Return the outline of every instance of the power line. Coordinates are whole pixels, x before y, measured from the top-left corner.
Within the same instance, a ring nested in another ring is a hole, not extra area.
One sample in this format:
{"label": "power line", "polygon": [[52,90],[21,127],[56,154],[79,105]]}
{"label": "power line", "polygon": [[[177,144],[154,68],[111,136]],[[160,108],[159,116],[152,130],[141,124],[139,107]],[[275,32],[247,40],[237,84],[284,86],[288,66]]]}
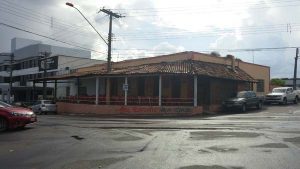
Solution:
{"label": "power line", "polygon": [[[171,10],[173,11],[176,10],[182,10],[199,9],[206,9],[209,7],[195,7],[195,5],[191,6],[184,6],[186,7],[180,6],[171,6],[171,3],[170,6],[166,7],[160,7],[138,8],[111,8],[109,9],[116,10],[124,10],[143,11],[147,12],[152,11]],[[267,3],[261,1],[259,2],[254,2],[256,3],[250,2],[250,3],[248,2],[246,3],[242,1],[235,3],[230,2],[231,7],[232,6],[243,5],[262,5]],[[283,3],[292,2],[299,2],[299,0],[272,0],[274,1],[269,1],[268,4],[274,4],[279,3],[279,4]],[[220,2],[216,3],[219,4],[223,5],[225,3],[218,3]],[[215,2],[214,5],[216,4]]]}
{"label": "power line", "polygon": [[[228,49],[223,48],[207,49],[201,50],[196,52],[204,53],[203,52],[209,53],[208,52],[218,51],[229,52],[250,52],[254,51],[265,52],[278,50],[282,50],[295,49],[300,47],[294,46],[285,46],[283,47],[274,47],[256,48],[240,48],[232,49],[226,48]],[[160,54],[171,53],[175,53],[173,52],[164,50],[146,49],[115,49],[115,50],[132,51],[139,50],[143,52],[145,52],[145,54]],[[134,53],[123,53],[117,52],[119,53],[114,53],[114,55],[120,54],[123,55],[134,55]],[[122,57],[121,55],[120,57]]]}
{"label": "power line", "polygon": [[[223,3],[222,3],[215,4],[214,8],[208,7],[204,7],[200,8],[192,6],[193,7],[189,7],[183,8],[185,7],[170,8],[158,9],[160,8],[146,9],[126,9],[132,11],[133,15],[128,15],[129,17],[146,16],[156,16],[161,15],[158,13],[164,13],[164,15],[170,15],[186,13],[208,13],[215,12],[213,13],[220,12],[235,12],[235,10],[239,10],[244,9],[240,6],[237,6],[233,4],[231,4],[231,9],[224,10],[224,5]],[[296,4],[291,5],[291,3],[295,2],[296,3],[300,1],[279,1],[274,3],[268,1],[267,5],[278,4],[289,3],[288,5],[270,6],[262,6],[267,4],[265,3],[239,4],[246,6],[244,5],[253,6],[245,9],[262,9],[280,7],[291,7],[300,6]],[[127,10],[125,9],[119,9],[120,11],[123,10]],[[220,9],[222,10],[218,10],[218,8]],[[221,6],[215,6],[219,5]]]}
{"label": "power line", "polygon": [[51,39],[51,40],[66,44],[72,46],[76,47],[90,51],[96,52],[99,53],[104,54],[106,53],[102,52],[92,49],[87,48],[72,44],[72,43],[67,42],[60,40],[50,37],[40,34],[36,33],[20,28],[7,24],[3,23],[0,22],[0,26],[1,25],[15,29],[21,31],[36,35],[37,36],[43,37],[44,38]]}
{"label": "power line", "polygon": [[[9,4],[5,4],[2,6],[0,6],[4,11],[5,12],[11,15],[12,15],[41,24],[47,26],[51,27],[58,30],[62,33],[64,32],[64,36],[60,36],[60,38],[66,36],[66,34],[70,34],[71,33],[75,31],[66,31],[72,29],[85,31],[89,31],[88,29],[83,26],[77,26],[79,25],[74,26],[74,24],[67,24],[67,22],[58,18],[42,14],[43,13],[35,12],[34,10],[17,5],[19,4],[14,4],[6,1],[2,1],[7,3]],[[55,19],[55,23],[54,26],[52,21],[51,23],[51,19]],[[76,35],[81,35],[77,33],[76,33]],[[7,7],[5,6],[10,5]]]}

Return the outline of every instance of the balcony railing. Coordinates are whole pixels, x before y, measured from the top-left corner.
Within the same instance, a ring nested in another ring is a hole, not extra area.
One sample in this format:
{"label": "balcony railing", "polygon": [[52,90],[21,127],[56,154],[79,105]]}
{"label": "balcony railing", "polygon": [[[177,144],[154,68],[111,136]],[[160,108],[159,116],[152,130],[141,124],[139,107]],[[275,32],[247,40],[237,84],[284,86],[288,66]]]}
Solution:
{"label": "balcony railing", "polygon": [[[158,106],[159,104],[159,97],[136,96],[130,96],[128,97],[127,98],[127,105],[132,105],[151,106]],[[59,98],[56,100],[63,102],[75,103],[82,104],[95,104],[96,102],[96,96],[77,96],[69,96],[67,97]],[[165,106],[193,106],[193,98],[162,98],[162,105]],[[98,104],[101,105],[108,105],[106,104],[113,105],[124,105],[125,103],[125,99],[124,97],[112,96],[109,101],[107,101],[105,96],[99,96],[98,99]]]}

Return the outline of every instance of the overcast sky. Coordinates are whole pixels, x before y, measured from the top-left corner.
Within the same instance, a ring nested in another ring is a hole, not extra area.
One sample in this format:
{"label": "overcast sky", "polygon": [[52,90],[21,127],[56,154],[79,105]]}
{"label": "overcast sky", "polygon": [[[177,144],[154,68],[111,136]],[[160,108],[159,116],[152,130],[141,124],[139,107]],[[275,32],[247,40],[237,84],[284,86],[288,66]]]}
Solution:
{"label": "overcast sky", "polygon": [[[143,57],[147,57],[184,51],[210,52],[217,51],[223,56],[231,54],[245,61],[265,65],[271,67],[271,77],[293,77],[294,58],[296,49],[292,48],[275,50],[257,49],[261,48],[296,47],[300,46],[300,11],[300,0],[205,0],[127,0],[72,0],[71,2],[90,20],[103,37],[107,38],[109,17],[102,12],[98,13],[101,8],[111,9],[115,12],[123,15],[125,17],[113,20],[113,61]],[[66,42],[72,46],[0,25],[0,52],[10,52],[10,40],[15,37],[29,38],[39,40],[52,45],[71,47],[80,47],[91,50],[93,58],[106,60],[107,48],[103,41],[76,10],[65,5],[65,0],[0,0],[0,22]],[[251,49],[245,51],[236,49]],[[298,74],[300,75],[300,68]]]}

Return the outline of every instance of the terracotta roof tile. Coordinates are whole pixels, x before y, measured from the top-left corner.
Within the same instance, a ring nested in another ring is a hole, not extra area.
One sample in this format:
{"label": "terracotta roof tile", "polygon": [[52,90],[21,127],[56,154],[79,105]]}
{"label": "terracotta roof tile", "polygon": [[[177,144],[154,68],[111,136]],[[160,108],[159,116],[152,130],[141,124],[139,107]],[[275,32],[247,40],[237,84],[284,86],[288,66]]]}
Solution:
{"label": "terracotta roof tile", "polygon": [[[229,79],[243,81],[256,81],[244,71],[238,67],[235,67],[235,70],[232,69],[231,66],[227,65],[212,63],[205,62],[192,60],[180,60],[182,61],[167,62],[153,63],[121,68],[112,69],[111,73],[107,73],[105,69],[100,70],[92,72],[79,72],[65,76],[56,76],[56,79],[73,78],[75,77],[84,76],[103,75],[101,76],[114,75],[136,75],[141,74],[139,75],[146,74],[184,74],[204,76]],[[52,79],[55,79],[53,76]]]}

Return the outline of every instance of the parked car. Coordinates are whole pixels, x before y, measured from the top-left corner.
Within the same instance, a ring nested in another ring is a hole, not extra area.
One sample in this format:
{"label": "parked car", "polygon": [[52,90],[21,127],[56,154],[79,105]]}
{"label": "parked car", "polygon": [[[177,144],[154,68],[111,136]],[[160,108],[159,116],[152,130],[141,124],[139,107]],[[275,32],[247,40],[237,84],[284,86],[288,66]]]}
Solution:
{"label": "parked car", "polygon": [[32,102],[14,102],[12,105],[19,107],[21,107],[31,109],[31,108],[33,104]]}
{"label": "parked car", "polygon": [[265,103],[269,104],[272,103],[287,104],[288,102],[292,102],[296,104],[298,103],[299,97],[299,92],[295,90],[295,92],[292,87],[277,87],[279,88],[275,88],[271,91],[273,92],[266,95]]}
{"label": "parked car", "polygon": [[9,104],[0,101],[0,131],[4,131],[4,130],[22,127],[25,127],[27,124],[36,122],[37,120],[37,118],[35,114],[29,109],[24,108],[20,107],[15,107]]}
{"label": "parked car", "polygon": [[55,102],[50,100],[40,100],[38,101],[31,107],[33,111],[34,112],[38,114],[46,114],[50,112],[52,112],[56,113],[57,109],[57,106]]}
{"label": "parked car", "polygon": [[255,92],[251,91],[241,91],[237,93],[236,97],[227,99],[228,100],[223,101],[222,105],[223,111],[237,109],[243,112],[244,112],[248,109],[246,108],[255,107],[258,109],[261,109],[263,105],[263,97],[257,97]]}

